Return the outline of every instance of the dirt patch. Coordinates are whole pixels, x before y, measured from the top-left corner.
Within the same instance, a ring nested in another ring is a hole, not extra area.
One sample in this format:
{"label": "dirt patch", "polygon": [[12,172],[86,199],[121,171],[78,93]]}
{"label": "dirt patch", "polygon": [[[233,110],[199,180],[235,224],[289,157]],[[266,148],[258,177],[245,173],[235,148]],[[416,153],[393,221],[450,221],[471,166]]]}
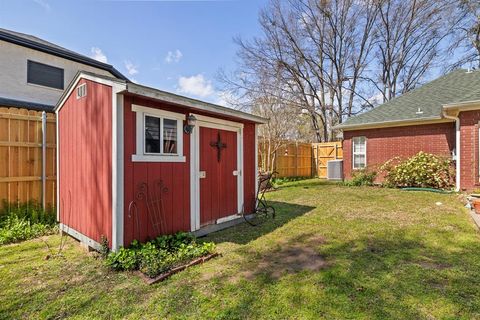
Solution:
{"label": "dirt patch", "polygon": [[319,246],[324,243],[324,239],[320,237],[313,237],[302,243],[288,244],[283,245],[280,249],[262,255],[254,267],[253,264],[251,269],[240,273],[239,278],[245,278],[250,279],[261,274],[266,274],[275,279],[280,279],[283,275],[296,273],[304,271],[318,271],[324,268],[328,265],[324,257],[319,252]]}
{"label": "dirt patch", "polygon": [[425,261],[421,261],[423,262],[419,262],[418,265],[425,269],[436,270],[442,270],[450,268],[451,266],[447,264],[441,263],[431,262]]}

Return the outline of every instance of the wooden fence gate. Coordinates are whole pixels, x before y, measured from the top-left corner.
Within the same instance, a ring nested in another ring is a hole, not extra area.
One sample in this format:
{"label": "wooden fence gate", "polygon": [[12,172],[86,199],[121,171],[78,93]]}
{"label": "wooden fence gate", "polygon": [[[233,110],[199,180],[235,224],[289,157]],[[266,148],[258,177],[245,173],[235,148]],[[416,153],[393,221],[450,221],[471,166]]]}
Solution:
{"label": "wooden fence gate", "polygon": [[[274,170],[278,172],[277,177],[312,177],[327,178],[327,161],[332,160],[342,159],[343,155],[342,142],[310,143],[305,143],[286,141],[280,148],[278,148],[272,157],[275,159],[274,164]],[[264,143],[259,141],[259,157],[258,161],[260,170],[267,171],[265,167],[265,159],[262,159],[262,154],[266,152]]]}
{"label": "wooden fence gate", "polygon": [[11,203],[20,202],[35,201],[46,206],[55,206],[56,180],[56,140],[55,115],[51,113],[44,113],[42,118],[42,112],[23,109],[0,107],[0,200],[5,200]]}
{"label": "wooden fence gate", "polygon": [[314,161],[316,169],[316,175],[320,178],[327,178],[327,161],[332,160],[343,159],[343,153],[342,142],[338,141],[337,142],[315,143],[312,144],[313,153]]}

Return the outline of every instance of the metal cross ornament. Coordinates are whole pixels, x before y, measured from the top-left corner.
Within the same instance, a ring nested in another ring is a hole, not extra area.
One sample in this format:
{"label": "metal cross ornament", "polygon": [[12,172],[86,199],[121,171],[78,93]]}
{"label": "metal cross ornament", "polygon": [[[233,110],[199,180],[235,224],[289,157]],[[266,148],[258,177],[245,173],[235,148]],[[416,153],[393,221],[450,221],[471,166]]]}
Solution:
{"label": "metal cross ornament", "polygon": [[217,161],[220,162],[221,156],[221,151],[222,149],[227,147],[227,145],[221,141],[220,133],[218,131],[217,140],[218,141],[212,142],[211,141],[210,146],[217,148]]}

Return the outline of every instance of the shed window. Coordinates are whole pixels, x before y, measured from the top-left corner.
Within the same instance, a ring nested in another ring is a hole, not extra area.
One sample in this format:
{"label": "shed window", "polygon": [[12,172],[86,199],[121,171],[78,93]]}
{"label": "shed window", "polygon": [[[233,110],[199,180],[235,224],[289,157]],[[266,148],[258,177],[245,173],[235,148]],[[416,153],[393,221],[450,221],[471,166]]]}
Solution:
{"label": "shed window", "polygon": [[366,167],[366,137],[354,137],[353,140],[353,169],[362,169]]}
{"label": "shed window", "polygon": [[183,155],[183,133],[182,128],[185,115],[157,109],[134,105],[133,104],[132,109],[136,114],[137,119],[136,138],[137,143],[136,152],[132,157],[132,161],[143,162],[184,162],[185,158]]}
{"label": "shed window", "polygon": [[64,71],[63,69],[40,63],[28,60],[27,63],[27,82],[29,83],[62,90],[64,89]]}
{"label": "shed window", "polygon": [[151,153],[156,154],[177,154],[178,129],[177,131],[178,121],[174,119],[145,115],[145,130],[144,128],[145,136],[145,153],[147,154]]}

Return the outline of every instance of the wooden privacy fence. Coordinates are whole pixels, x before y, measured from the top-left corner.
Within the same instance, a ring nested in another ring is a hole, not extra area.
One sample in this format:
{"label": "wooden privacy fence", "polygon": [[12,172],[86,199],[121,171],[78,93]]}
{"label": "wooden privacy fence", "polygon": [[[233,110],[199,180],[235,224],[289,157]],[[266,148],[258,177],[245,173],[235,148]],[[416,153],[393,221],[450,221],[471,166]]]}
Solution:
{"label": "wooden privacy fence", "polygon": [[56,188],[56,139],[55,118],[54,114],[23,109],[0,107],[0,200],[5,200],[9,202],[20,202],[35,201],[46,206],[55,206]]}
{"label": "wooden privacy fence", "polygon": [[[312,177],[327,178],[327,161],[332,160],[343,159],[343,153],[342,142],[310,143],[305,143],[286,141],[272,154],[274,171],[278,172],[278,177]],[[259,168],[267,172],[265,161],[262,157],[262,153],[265,158],[266,149],[264,142],[259,142]]]}

